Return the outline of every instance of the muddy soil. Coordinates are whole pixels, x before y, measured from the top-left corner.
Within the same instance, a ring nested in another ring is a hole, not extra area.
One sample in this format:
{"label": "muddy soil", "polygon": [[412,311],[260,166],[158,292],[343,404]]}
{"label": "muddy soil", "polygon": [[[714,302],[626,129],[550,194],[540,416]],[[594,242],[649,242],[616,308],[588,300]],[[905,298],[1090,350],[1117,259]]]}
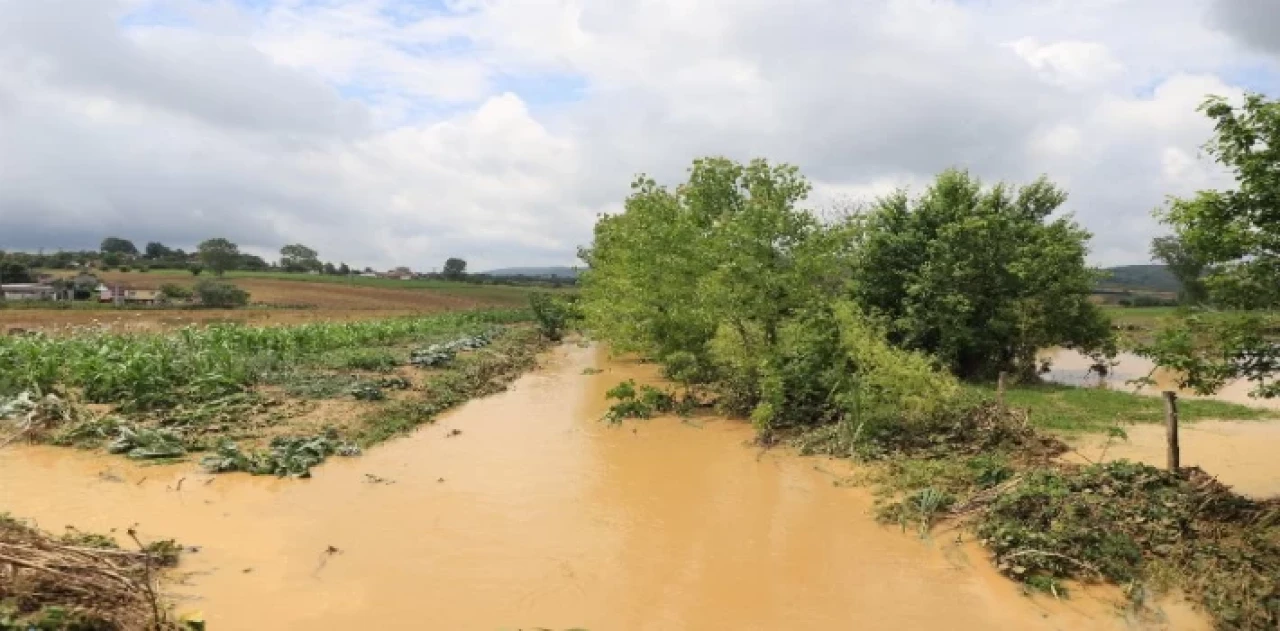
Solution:
{"label": "muddy soil", "polygon": [[851,471],[845,463],[750,447],[751,428],[743,423],[712,419],[655,419],[611,427],[601,422],[605,389],[628,377],[652,379],[652,366],[607,361],[598,349],[567,345],[504,394],[471,402],[433,426],[350,459],[330,460],[309,480],[281,480],[241,475],[205,476],[188,465],[144,467],[120,459],[55,447],[13,447],[0,451],[0,509],[37,520],[46,529],[122,530],[136,523],[146,537],[174,537],[201,550],[182,561],[179,611],[202,610],[212,629],[487,629],[516,628],[657,629],[1207,629],[1203,620],[1181,603],[1165,604],[1162,619],[1135,620],[1121,609],[1122,598],[1111,590],[1082,590],[1070,601],[1025,597],[1017,585],[999,576],[972,542],[958,543],[955,530],[927,539],[874,523],[868,492],[834,483]]}

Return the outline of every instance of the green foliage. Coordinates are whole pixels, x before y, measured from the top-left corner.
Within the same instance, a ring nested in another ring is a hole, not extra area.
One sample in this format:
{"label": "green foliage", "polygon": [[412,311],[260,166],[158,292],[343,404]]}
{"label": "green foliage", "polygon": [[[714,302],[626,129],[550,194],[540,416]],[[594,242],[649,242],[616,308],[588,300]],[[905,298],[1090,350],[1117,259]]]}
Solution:
{"label": "green foliage", "polygon": [[[1213,394],[1232,379],[1245,378],[1256,383],[1251,395],[1268,398],[1280,395],[1280,384],[1274,379],[1280,368],[1280,348],[1274,340],[1276,331],[1280,331],[1280,322],[1273,316],[1245,312],[1219,315],[1213,318],[1192,315],[1168,323],[1157,331],[1152,342],[1137,347],[1136,352],[1152,360],[1156,367],[1167,369],[1177,376],[1178,388],[1189,388],[1200,394]],[[1142,383],[1152,383],[1149,377],[1138,381]]]}
{"label": "green foliage", "polygon": [[580,317],[577,310],[576,305],[578,298],[577,294],[553,294],[546,292],[532,292],[529,296],[529,301],[532,312],[542,334],[551,341],[560,341],[571,324]]}
{"label": "green foliage", "polygon": [[386,395],[381,386],[376,383],[362,382],[351,389],[351,394],[356,400],[371,401],[381,401],[386,399]]}
{"label": "green foliage", "polygon": [[429,347],[412,351],[409,360],[409,364],[420,367],[440,367],[449,365],[455,358],[458,351],[465,350],[472,350],[484,347],[491,343],[491,334],[480,334],[456,339],[446,343],[433,344]]}
{"label": "green foliage", "polygon": [[6,257],[0,256],[0,282],[7,283],[31,283],[36,281],[28,266],[19,261],[7,259]]}
{"label": "green foliage", "polygon": [[307,272],[321,269],[322,265],[318,259],[318,252],[302,244],[291,244],[283,247],[280,252],[281,256],[280,266],[287,271],[298,272]]}
{"label": "green foliage", "polygon": [[[77,335],[57,338],[40,335],[0,337],[0,396],[28,390],[51,392],[64,387],[79,388],[89,403],[118,403],[128,410],[171,408],[181,403],[201,403],[237,393],[287,364],[337,350],[389,345],[519,321],[527,317],[524,312],[494,310],[445,314],[379,321],[314,323],[296,326],[259,328],[224,324],[160,334],[118,334],[87,330]],[[466,338],[460,345],[479,344],[478,338]]]}
{"label": "green foliage", "polygon": [[107,237],[101,242],[100,251],[105,254],[112,253],[122,255],[137,256],[139,252],[134,244],[129,240],[116,237]]}
{"label": "green foliage", "polygon": [[[1179,300],[1184,304],[1192,305],[1204,303],[1208,298],[1208,292],[1203,279],[1207,264],[1177,236],[1156,237],[1152,242],[1151,253],[1154,258],[1163,262],[1180,283]],[[1153,305],[1135,305],[1139,306],[1155,306]]]}
{"label": "green foliage", "polygon": [[[1157,423],[1166,420],[1161,398],[1119,390],[1106,390],[1045,383],[1033,385],[1018,385],[1007,389],[1005,396],[1006,403],[1014,408],[1028,410],[1030,424],[1037,428],[1057,432],[1095,432],[1104,431],[1118,423]],[[1200,399],[1179,400],[1179,419],[1184,422],[1217,419],[1236,419],[1245,420],[1275,418],[1278,413],[1221,401]],[[994,387],[980,388],[988,396],[994,395]]]}
{"label": "green foliage", "polygon": [[360,449],[353,444],[341,442],[335,430],[329,429],[323,435],[307,436],[279,437],[272,439],[268,451],[244,453],[234,442],[223,441],[215,451],[201,461],[203,467],[211,473],[242,471],[257,475],[271,475],[304,478],[310,477],[310,468],[320,464],[331,455],[351,456],[359,455]]}
{"label": "green foliage", "polygon": [[208,279],[198,281],[194,289],[194,294],[199,300],[201,305],[210,308],[229,308],[242,307],[248,304],[249,298],[248,292],[232,284]]}
{"label": "green foliage", "polygon": [[195,295],[193,289],[180,285],[168,283],[160,286],[159,290],[162,296],[170,300],[177,301],[190,299]]}
{"label": "green foliage", "polygon": [[179,458],[187,453],[180,434],[164,429],[142,428],[121,423],[116,429],[117,433],[115,438],[108,447],[109,452],[115,454],[123,454],[132,459],[142,460]]}
{"label": "green foliage", "polygon": [[448,258],[445,263],[441,274],[447,279],[454,280],[459,280],[465,277],[467,264],[465,260],[458,258]]}
{"label": "green foliage", "polygon": [[1030,472],[1020,484],[995,499],[989,511],[980,518],[977,531],[993,554],[1001,571],[1032,586],[1057,587],[1059,580],[1103,578],[1121,584],[1161,579],[1193,596],[1212,614],[1220,628],[1273,630],[1280,617],[1280,506],[1252,501],[1234,494],[1201,472],[1183,476],[1148,466],[1121,461],[1066,471],[1043,470]]}
{"label": "green foliage", "polygon": [[[213,238],[200,243],[197,248],[202,264],[219,276],[223,275],[228,270],[235,269],[240,259],[240,253],[237,245],[224,238]],[[193,274],[199,274],[193,267]]]}
{"label": "green foliage", "polygon": [[423,397],[389,402],[366,414],[362,420],[363,426],[357,437],[359,444],[371,445],[412,430],[420,425],[433,421],[437,415],[473,398],[502,391],[519,375],[536,364],[536,354],[543,346],[544,340],[538,332],[518,327],[495,339],[492,347],[476,347],[477,352],[460,355],[446,370],[432,376],[422,389]]}
{"label": "green foliage", "polygon": [[1084,264],[1089,234],[1068,218],[1049,219],[1066,200],[1066,194],[1044,178],[1018,189],[1002,184],[987,188],[965,171],[945,171],[921,197],[913,200],[901,191],[880,200],[871,212],[850,219],[857,243],[853,296],[870,314],[886,317],[893,343],[933,354],[955,373],[964,377],[994,377],[999,370],[1014,370],[1033,375],[1036,350],[1060,345],[1090,351],[1107,348],[1110,340],[1109,324],[1099,309],[1086,300],[1098,276]]}
{"label": "green foliage", "polygon": [[1191,198],[1175,199],[1158,215],[1175,230],[1178,240],[1194,259],[1209,268],[1204,281],[1214,302],[1224,306],[1255,308],[1280,304],[1280,286],[1273,282],[1280,270],[1280,251],[1275,248],[1280,239],[1280,224],[1273,219],[1274,209],[1280,206],[1280,124],[1280,103],[1257,94],[1248,94],[1238,107],[1221,97],[1209,97],[1199,109],[1215,122],[1215,135],[1205,146],[1206,152],[1234,175],[1237,189],[1226,191],[1201,191]]}
{"label": "green foliage", "polygon": [[376,372],[390,372],[402,363],[396,354],[386,349],[368,348],[361,348],[357,349],[347,349],[334,354],[330,357],[328,363],[335,368]]}
{"label": "green foliage", "polygon": [[618,384],[606,392],[606,398],[617,401],[606,413],[604,420],[614,424],[619,423],[626,419],[647,419],[659,414],[669,413],[677,410],[677,400],[673,394],[648,385],[642,385],[637,388],[634,380],[628,380]]}

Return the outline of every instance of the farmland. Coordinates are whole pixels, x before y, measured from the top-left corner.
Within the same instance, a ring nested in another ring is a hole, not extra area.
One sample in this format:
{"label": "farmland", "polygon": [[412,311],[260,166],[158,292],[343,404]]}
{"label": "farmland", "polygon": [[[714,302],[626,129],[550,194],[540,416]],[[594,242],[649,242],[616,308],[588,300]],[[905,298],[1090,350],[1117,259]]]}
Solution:
{"label": "farmland", "polygon": [[[0,308],[0,330],[15,328],[53,331],[80,326],[104,326],[114,330],[155,331],[196,324],[238,323],[259,325],[361,320],[484,307],[520,306],[526,303],[530,288],[444,281],[398,280],[359,277],[345,278],[277,273],[229,272],[225,279],[250,293],[253,306],[243,309],[186,309],[120,308],[94,303],[62,303],[18,304]],[[102,272],[99,277],[108,284],[121,283],[157,287],[165,283],[191,287],[200,279],[186,272],[156,270],[149,272]]]}

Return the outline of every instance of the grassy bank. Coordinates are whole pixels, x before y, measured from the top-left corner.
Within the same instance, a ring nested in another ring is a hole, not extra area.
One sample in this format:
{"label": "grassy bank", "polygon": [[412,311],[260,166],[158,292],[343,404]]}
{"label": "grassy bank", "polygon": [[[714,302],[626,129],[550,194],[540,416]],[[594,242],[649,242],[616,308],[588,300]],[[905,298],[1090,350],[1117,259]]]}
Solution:
{"label": "grassy bank", "polygon": [[[1124,391],[1086,388],[1054,384],[1010,387],[1006,393],[1006,403],[1012,407],[1028,410],[1030,422],[1036,428],[1056,432],[1101,432],[1119,423],[1151,423],[1162,422],[1164,418],[1163,402],[1159,397],[1146,396]],[[1279,412],[1214,400],[1180,399],[1179,404],[1180,419],[1185,422],[1204,420],[1255,420],[1280,418]],[[994,386],[975,387],[981,394],[994,397]]]}
{"label": "grassy bank", "polygon": [[348,455],[433,419],[440,413],[468,399],[501,390],[511,380],[533,366],[536,352],[545,346],[541,336],[526,323],[526,311],[489,310],[387,320],[258,328],[230,325],[183,329],[174,333],[126,335],[94,332],[59,339],[40,336],[0,338],[0,416],[5,438],[109,450],[135,459],[181,459],[200,453],[208,470],[303,476],[315,465],[334,454]]}

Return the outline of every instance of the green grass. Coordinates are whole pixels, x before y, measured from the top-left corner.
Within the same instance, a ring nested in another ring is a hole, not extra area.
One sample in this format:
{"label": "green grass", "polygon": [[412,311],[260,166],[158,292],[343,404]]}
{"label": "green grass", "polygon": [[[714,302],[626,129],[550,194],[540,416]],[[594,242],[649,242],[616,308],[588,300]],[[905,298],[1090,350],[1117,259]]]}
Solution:
{"label": "green grass", "polygon": [[[1037,428],[1059,432],[1092,432],[1103,431],[1117,422],[1156,423],[1164,420],[1163,402],[1160,398],[1121,391],[1077,387],[1053,384],[1011,387],[1006,394],[1006,401],[1011,406],[1030,410],[1030,421]],[[1190,422],[1213,419],[1250,420],[1280,418],[1280,413],[1227,402],[1208,400],[1180,399],[1179,404],[1180,420]],[[995,393],[992,387],[983,387],[988,394]]]}

